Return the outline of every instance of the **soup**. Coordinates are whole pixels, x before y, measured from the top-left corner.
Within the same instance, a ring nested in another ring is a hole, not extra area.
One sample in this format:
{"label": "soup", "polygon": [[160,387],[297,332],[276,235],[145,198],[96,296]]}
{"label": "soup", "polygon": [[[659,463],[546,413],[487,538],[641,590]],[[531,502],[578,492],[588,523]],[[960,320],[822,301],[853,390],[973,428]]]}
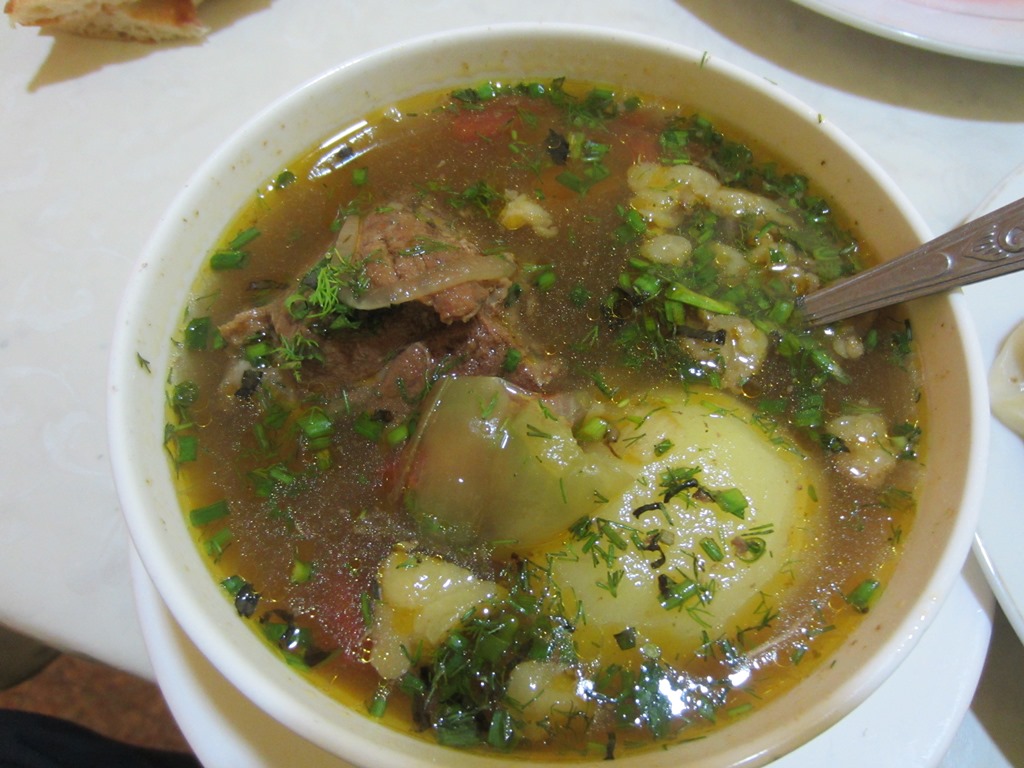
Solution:
{"label": "soup", "polygon": [[344,129],[267,181],[215,245],[186,312],[168,393],[166,443],[189,524],[234,606],[282,659],[332,695],[390,724],[454,747],[551,756],[612,757],[721,728],[794,685],[828,655],[880,596],[914,516],[923,447],[919,378],[909,323],[896,311],[812,330],[802,326],[796,299],[872,260],[842,217],[806,179],[753,152],[743,136],[691,110],[587,84],[554,82],[490,83],[401,104]]}

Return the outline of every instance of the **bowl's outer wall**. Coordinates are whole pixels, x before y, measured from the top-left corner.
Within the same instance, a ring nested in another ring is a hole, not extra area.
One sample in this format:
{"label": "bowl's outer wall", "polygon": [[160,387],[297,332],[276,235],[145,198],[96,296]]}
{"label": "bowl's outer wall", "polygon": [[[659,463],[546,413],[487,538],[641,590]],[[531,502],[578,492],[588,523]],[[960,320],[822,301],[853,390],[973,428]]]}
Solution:
{"label": "bowl's outer wall", "polygon": [[[237,616],[210,574],[182,517],[163,450],[164,384],[187,296],[213,244],[255,190],[295,157],[375,109],[425,91],[491,79],[527,79],[563,76],[609,84],[631,92],[666,98],[742,129],[754,142],[808,175],[851,217],[865,242],[885,258],[919,244],[928,235],[918,216],[880,170],[827,121],[768,82],[671,43],[603,30],[533,25],[469,30],[433,40],[414,41],[346,65],[291,93],[249,122],[193,177],[162,222],[136,266],[117,323],[110,379],[110,438],[117,485],[129,530],[143,563],[177,622],[224,676],[273,717],[306,738],[354,763],[377,766],[449,764],[454,754],[412,737],[402,737],[327,697],[280,662]],[[688,766],[755,765],[775,758],[814,736],[855,706],[888,676],[919,636],[952,585],[969,550],[976,512],[971,501],[980,491],[980,453],[987,416],[981,362],[959,297],[922,300],[912,310],[912,319],[926,371],[929,424],[942,426],[942,435],[931,440],[927,483],[919,517],[887,595],[830,664],[779,700],[726,729],[727,733],[665,752],[655,751],[622,762],[655,768],[685,760]],[[498,765],[506,761],[459,754],[459,765]]]}

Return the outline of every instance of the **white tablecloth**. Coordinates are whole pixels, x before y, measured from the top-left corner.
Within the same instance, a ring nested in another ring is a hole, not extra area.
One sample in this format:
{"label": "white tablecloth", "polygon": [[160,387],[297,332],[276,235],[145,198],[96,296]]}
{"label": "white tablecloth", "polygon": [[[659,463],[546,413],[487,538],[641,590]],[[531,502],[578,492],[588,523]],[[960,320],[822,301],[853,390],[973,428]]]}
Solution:
{"label": "white tablecloth", "polygon": [[[213,33],[200,44],[149,46],[61,37],[0,25],[0,282],[5,301],[0,306],[0,622],[53,644],[149,677],[152,672],[132,599],[128,542],[110,477],[105,434],[105,367],[115,309],[132,263],[160,215],[197,165],[235,128],[274,97],[339,63],[380,46],[459,26],[518,21],[580,22],[655,35],[690,45],[768,78],[815,107],[866,149],[900,185],[936,233],[956,225],[1014,168],[1024,163],[1024,68],[976,62],[908,47],[847,27],[785,0],[518,0],[514,3],[467,0],[375,3],[332,0],[209,0],[201,10]],[[1023,713],[1024,674],[1016,636],[997,620],[992,665],[944,763],[947,767],[1023,765],[996,721]]]}

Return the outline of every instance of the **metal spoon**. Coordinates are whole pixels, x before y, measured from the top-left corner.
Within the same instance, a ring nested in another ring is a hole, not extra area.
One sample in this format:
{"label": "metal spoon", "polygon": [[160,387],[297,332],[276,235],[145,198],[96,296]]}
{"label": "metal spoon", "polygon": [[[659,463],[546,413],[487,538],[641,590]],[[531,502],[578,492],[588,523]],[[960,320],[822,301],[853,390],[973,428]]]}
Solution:
{"label": "metal spoon", "polygon": [[799,298],[796,305],[807,326],[823,325],[887,306],[1024,269],[1024,199],[1020,199],[944,234],[901,256]]}

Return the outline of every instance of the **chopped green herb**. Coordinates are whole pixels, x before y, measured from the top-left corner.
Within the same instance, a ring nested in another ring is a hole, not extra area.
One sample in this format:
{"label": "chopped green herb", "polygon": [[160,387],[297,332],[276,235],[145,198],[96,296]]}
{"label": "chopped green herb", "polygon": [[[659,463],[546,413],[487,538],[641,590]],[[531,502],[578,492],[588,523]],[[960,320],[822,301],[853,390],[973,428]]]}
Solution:
{"label": "chopped green herb", "polygon": [[289,579],[292,584],[301,584],[309,581],[313,574],[313,569],[311,564],[296,557],[293,561]]}
{"label": "chopped green herb", "polygon": [[517,739],[514,719],[507,709],[499,708],[493,713],[488,731],[487,742],[493,748],[504,750],[513,746]]}
{"label": "chopped green herb", "polygon": [[198,456],[198,438],[194,435],[187,435],[179,434],[175,436],[175,442],[177,449],[176,460],[178,464],[181,464],[195,461]]}
{"label": "chopped green herb", "polygon": [[241,590],[247,583],[241,576],[233,575],[226,578],[221,581],[221,586],[233,597],[237,596]]}
{"label": "chopped green herb", "polygon": [[371,596],[366,592],[362,592],[360,595],[360,611],[364,627],[368,629],[373,626],[373,602]]}
{"label": "chopped green herb", "polygon": [[713,538],[708,537],[701,539],[700,544],[701,548],[710,559],[716,562],[719,562],[723,560],[725,555],[719,544],[713,539]]}
{"label": "chopped green herb", "polygon": [[627,628],[615,634],[614,637],[618,646],[622,650],[629,650],[636,647],[637,637],[637,633],[634,627],[627,627]]}
{"label": "chopped green herb", "polygon": [[228,243],[227,250],[240,250],[260,236],[261,231],[253,226],[237,233],[233,239]]}
{"label": "chopped green herb", "polygon": [[581,285],[577,285],[570,289],[569,295],[569,299],[575,307],[584,307],[591,298],[591,294],[586,288]]}
{"label": "chopped green herb", "polygon": [[224,499],[202,507],[192,509],[189,514],[190,524],[196,527],[202,527],[227,516],[230,512],[228,502]]}
{"label": "chopped green herb", "polygon": [[608,432],[610,425],[605,419],[598,417],[591,417],[583,422],[575,431],[575,437],[580,443],[598,442],[604,439]]}
{"label": "chopped green herb", "polygon": [[376,415],[369,412],[364,412],[358,415],[353,425],[353,430],[358,434],[370,440],[375,442],[381,438],[384,432],[384,423]]}
{"label": "chopped green herb", "polygon": [[186,408],[196,403],[199,397],[199,386],[193,381],[189,380],[181,382],[174,386],[172,394],[172,403],[174,407],[179,409]]}
{"label": "chopped green herb", "polygon": [[315,407],[309,410],[298,419],[298,423],[305,436],[311,440],[329,435],[333,432],[333,424],[325,412]]}
{"label": "chopped green herb", "polygon": [[877,599],[880,593],[881,583],[875,579],[866,579],[845,596],[848,603],[861,613],[866,613]]}
{"label": "chopped green herb", "polygon": [[248,259],[248,255],[245,251],[234,249],[216,251],[210,258],[209,264],[212,269],[217,271],[237,269],[243,268],[246,264]]}
{"label": "chopped green herb", "polygon": [[502,370],[506,373],[512,373],[517,369],[523,357],[522,352],[514,348],[510,347],[506,352],[505,357],[502,363]]}
{"label": "chopped green herb", "polygon": [[231,530],[225,527],[220,530],[212,536],[206,539],[204,543],[204,548],[208,556],[218,560],[233,540],[233,534]]}
{"label": "chopped green herb", "polygon": [[731,315],[736,313],[736,307],[729,303],[717,300],[692,290],[681,283],[674,283],[665,290],[665,298],[674,301],[693,306],[699,309],[703,309],[713,313]]}
{"label": "chopped green herb", "polygon": [[655,456],[659,456],[659,457],[672,450],[674,446],[673,442],[669,439],[665,438],[654,445],[653,449]]}
{"label": "chopped green herb", "polygon": [[410,432],[408,423],[403,423],[386,431],[385,436],[386,443],[391,446],[396,446],[408,440]]}
{"label": "chopped green herb", "polygon": [[296,175],[290,171],[286,170],[280,173],[274,180],[274,187],[279,190],[288,187],[296,181]]}
{"label": "chopped green herb", "polygon": [[377,688],[373,697],[367,706],[368,713],[371,717],[380,718],[385,714],[387,707],[389,695],[388,689],[385,685],[381,684]]}
{"label": "chopped green herb", "polygon": [[187,324],[184,334],[184,341],[186,349],[193,351],[203,350],[207,348],[211,334],[212,324],[210,317],[198,317],[193,319]]}
{"label": "chopped green herb", "polygon": [[733,541],[734,548],[738,559],[744,562],[751,563],[757,561],[764,555],[767,550],[767,542],[763,538],[755,536],[741,536]]}
{"label": "chopped green herb", "polygon": [[535,275],[534,283],[537,288],[542,291],[548,291],[552,289],[557,281],[557,277],[553,268],[548,267],[541,270]]}

